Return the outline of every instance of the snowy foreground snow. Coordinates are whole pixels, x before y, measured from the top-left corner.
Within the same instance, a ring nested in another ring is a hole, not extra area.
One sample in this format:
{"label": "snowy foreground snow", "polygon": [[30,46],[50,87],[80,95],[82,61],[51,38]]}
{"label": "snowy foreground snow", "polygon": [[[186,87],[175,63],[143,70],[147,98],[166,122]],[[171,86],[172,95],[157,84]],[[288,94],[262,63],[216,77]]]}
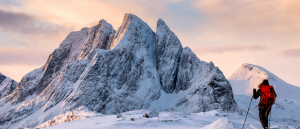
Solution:
{"label": "snowy foreground snow", "polygon": [[[151,128],[160,129],[237,129],[242,128],[244,117],[234,113],[229,113],[216,110],[207,112],[197,113],[187,113],[167,111],[163,112],[159,112],[159,117],[149,118],[142,117],[144,113],[148,113],[151,111],[145,110],[138,110],[136,111],[131,111],[123,113],[122,112],[123,118],[117,118],[116,115],[105,115],[86,112],[87,118],[82,120],[72,121],[49,127],[46,129],[97,129],[101,128],[106,129],[153,129]],[[248,118],[245,125],[245,129],[260,129],[261,127],[260,122],[256,119],[252,118]],[[286,123],[275,122],[271,122],[271,129],[298,129],[294,126],[284,124]],[[45,122],[44,126],[48,124]],[[131,120],[132,117],[134,121]],[[39,126],[42,127],[43,125]]]}

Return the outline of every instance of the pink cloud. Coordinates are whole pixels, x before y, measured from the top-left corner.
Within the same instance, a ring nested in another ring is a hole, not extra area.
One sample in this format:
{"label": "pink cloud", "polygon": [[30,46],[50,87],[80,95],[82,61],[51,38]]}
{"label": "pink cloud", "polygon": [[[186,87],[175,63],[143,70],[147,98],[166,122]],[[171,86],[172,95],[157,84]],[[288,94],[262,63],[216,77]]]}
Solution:
{"label": "pink cloud", "polygon": [[246,51],[244,50],[253,51],[259,51],[264,50],[264,47],[259,45],[239,46],[241,45],[218,45],[218,46],[202,47],[198,47],[193,49],[194,52],[198,54],[215,53],[233,52]]}
{"label": "pink cloud", "polygon": [[226,39],[237,41],[237,40],[246,42],[249,41],[249,44],[256,43],[260,43],[265,45],[269,45],[273,47],[281,45],[285,42],[290,42],[288,43],[284,43],[284,45],[297,44],[299,40],[300,35],[300,19],[299,15],[300,11],[300,0],[291,0],[287,1],[277,0],[252,0],[248,1],[234,0],[229,1],[223,0],[213,0],[211,1],[198,1],[195,5],[199,10],[201,12],[205,14],[205,19],[203,19],[205,23],[199,25],[199,30],[202,29],[204,33],[208,33],[205,39],[208,40],[214,40],[207,38],[208,36],[221,35],[223,40]]}
{"label": "pink cloud", "polygon": [[12,49],[0,49],[0,65],[40,65],[42,66],[46,61],[48,57],[51,52],[43,50],[33,49],[14,48]]}
{"label": "pink cloud", "polygon": [[62,32],[69,32],[73,29],[62,25],[60,25],[54,24],[50,22],[44,21],[32,15],[31,15],[24,13],[17,13],[8,11],[0,10],[0,29],[16,33],[20,33],[26,35],[54,35],[56,36]]}
{"label": "pink cloud", "polygon": [[289,49],[291,50],[287,50],[283,51],[283,55],[285,56],[292,57],[300,57],[300,49]]}

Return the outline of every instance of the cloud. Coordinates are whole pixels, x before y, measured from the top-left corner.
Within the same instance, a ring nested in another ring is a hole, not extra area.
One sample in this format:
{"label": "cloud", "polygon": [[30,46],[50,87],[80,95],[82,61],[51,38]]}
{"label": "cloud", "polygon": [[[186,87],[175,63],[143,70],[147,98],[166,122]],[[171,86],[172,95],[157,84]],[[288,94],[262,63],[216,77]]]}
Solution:
{"label": "cloud", "polygon": [[266,44],[270,44],[280,46],[280,47],[287,44],[283,42],[289,42],[289,44],[297,44],[300,39],[300,0],[288,0],[290,1],[274,0],[234,0],[229,1],[227,0],[211,0],[209,1],[198,1],[195,5],[201,13],[205,13],[206,17],[203,23],[199,25],[199,29],[201,29],[210,32],[209,35],[220,33],[226,37],[232,37],[237,40],[243,39],[244,40],[257,40],[255,41],[251,41],[248,43],[255,42],[260,42]]}
{"label": "cloud", "polygon": [[41,66],[45,64],[47,59],[51,52],[50,52],[47,50],[30,49],[26,48],[9,48],[7,49],[0,49],[0,65],[37,65],[41,65]]}
{"label": "cloud", "polygon": [[17,33],[25,35],[57,35],[63,32],[72,30],[71,29],[71,28],[66,26],[54,24],[50,22],[44,21],[43,20],[36,17],[35,16],[23,13],[18,13],[1,10],[0,11],[0,29],[2,29],[2,31],[5,31]]}
{"label": "cloud", "polygon": [[234,52],[238,52],[247,50],[248,51],[260,51],[264,50],[264,47],[259,45],[239,46],[241,45],[218,45],[218,46],[202,47],[198,47],[193,49],[193,50],[196,54],[200,54],[215,53]]}
{"label": "cloud", "polygon": [[289,49],[291,50],[287,50],[283,51],[283,55],[289,57],[300,57],[300,49]]}
{"label": "cloud", "polygon": [[[89,27],[90,23],[94,22],[98,22],[99,20],[104,19],[109,23],[110,23],[116,28],[121,24],[123,15],[124,15],[124,12],[120,11],[117,7],[98,0],[88,0],[82,1],[64,0],[65,1],[57,0],[46,0],[42,1],[38,0],[24,0],[19,2],[27,9],[23,9],[29,13],[34,13],[39,16],[42,16],[43,19],[52,23],[61,24],[71,24],[74,26],[75,30],[80,30],[80,29],[85,27]],[[45,6],[45,3],[47,3],[47,6]]]}
{"label": "cloud", "polygon": [[46,20],[48,19],[58,19],[53,15],[45,15],[46,17],[44,18],[26,13],[19,13],[18,11],[14,12],[2,10],[0,8],[0,36],[1,38],[0,45],[2,48],[14,46],[18,48],[21,46],[34,47],[50,47],[53,49],[59,45],[67,35],[69,33],[73,30],[73,24],[67,25],[69,24],[57,24]]}

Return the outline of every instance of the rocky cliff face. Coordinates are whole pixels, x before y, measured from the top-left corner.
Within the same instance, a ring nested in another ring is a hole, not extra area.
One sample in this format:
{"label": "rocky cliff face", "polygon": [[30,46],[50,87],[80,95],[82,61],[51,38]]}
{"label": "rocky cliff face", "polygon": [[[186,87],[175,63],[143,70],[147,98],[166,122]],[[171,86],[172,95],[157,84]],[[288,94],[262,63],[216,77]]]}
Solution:
{"label": "rocky cliff face", "polygon": [[13,92],[13,91],[16,87],[18,83],[12,79],[7,77],[0,73],[0,99],[1,99]]}
{"label": "rocky cliff face", "polygon": [[[231,86],[229,82],[225,77],[219,68],[215,67],[212,62],[207,63],[198,59],[194,53],[192,52],[190,48],[184,48],[183,53],[182,51],[181,58],[177,78],[176,86],[175,88],[175,92],[185,91],[185,95],[177,105],[187,105],[191,108],[193,112],[202,112],[217,109],[231,110],[236,104],[234,100]],[[194,106],[197,105],[197,108]]]}
{"label": "rocky cliff face", "polygon": [[83,48],[78,58],[79,58],[79,60],[85,57],[91,53],[94,49],[105,49],[109,48],[109,41],[110,35],[115,33],[115,31],[111,25],[104,20],[100,20],[98,25],[97,23],[97,25],[90,28],[89,30],[87,39]]}
{"label": "rocky cliff face", "polygon": [[[160,94],[159,82],[155,68],[155,56],[153,56],[155,51],[155,34],[148,25],[136,16],[127,14],[122,25],[118,31],[118,35],[114,37],[113,41],[120,39],[117,46],[113,49],[108,51],[99,49],[90,54],[87,60],[85,60],[87,70],[83,70],[83,76],[77,91],[74,96],[70,97],[66,105],[73,105],[72,109],[82,105],[89,107],[92,110],[106,114],[117,113],[119,109],[121,112],[135,110],[149,107],[149,103],[158,98]],[[121,38],[117,36],[123,36]],[[77,82],[77,79],[73,80]]]}
{"label": "rocky cliff face", "polygon": [[189,48],[183,48],[178,38],[161,19],[158,20],[156,33],[154,33],[146,23],[136,16],[131,14],[125,14],[124,19],[121,25],[116,32],[110,24],[103,20],[100,21],[98,25],[75,32],[71,32],[58,48],[49,56],[48,60],[44,66],[31,72],[24,77],[13,93],[0,100],[0,110],[6,106],[3,105],[11,105],[12,107],[0,115],[0,125],[4,128],[29,127],[34,127],[48,120],[62,112],[66,112],[74,109],[80,106],[85,106],[90,110],[100,112],[104,114],[114,114],[127,111],[142,109],[148,109],[154,107],[163,107],[167,105],[157,105],[156,101],[162,101],[162,95],[166,94],[176,96],[172,103],[168,103],[167,107],[178,111],[191,112],[199,112],[220,109],[228,111],[234,111],[237,107],[232,94],[232,90],[230,85],[220,70],[211,63],[207,63],[199,60]]}
{"label": "rocky cliff face", "polygon": [[163,90],[167,93],[171,93],[174,91],[176,84],[177,76],[178,72],[178,68],[182,51],[183,49],[181,44],[179,40],[175,34],[171,31],[162,19],[159,19],[157,23],[156,40],[156,54],[156,68],[159,74],[161,86]]}

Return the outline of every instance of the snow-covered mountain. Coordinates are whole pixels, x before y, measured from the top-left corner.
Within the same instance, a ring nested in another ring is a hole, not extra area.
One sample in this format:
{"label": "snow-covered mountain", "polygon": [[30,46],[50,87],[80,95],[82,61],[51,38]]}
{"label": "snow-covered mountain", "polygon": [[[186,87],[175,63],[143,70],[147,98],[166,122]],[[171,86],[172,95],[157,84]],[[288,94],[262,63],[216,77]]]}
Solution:
{"label": "snow-covered mountain", "polygon": [[271,86],[272,85],[273,86],[279,98],[293,98],[298,99],[293,96],[299,96],[300,91],[300,87],[294,86],[284,81],[272,73],[262,67],[256,65],[248,64],[243,64],[240,68],[233,73],[231,77],[228,78],[228,79],[232,85],[233,90],[234,94],[252,95],[253,89],[254,88],[258,89],[258,85],[265,79],[268,79]]}
{"label": "snow-covered mountain", "polygon": [[[253,88],[258,89],[258,85],[265,79],[269,80],[270,85],[272,85],[277,94],[276,100],[271,112],[271,117],[272,121],[277,122],[283,122],[288,125],[295,125],[296,122],[299,127],[300,125],[300,111],[299,113],[300,105],[300,100],[299,102],[300,94],[300,87],[294,86],[284,81],[275,75],[264,68],[256,65],[250,64],[243,64],[240,68],[236,70],[228,80],[229,80],[232,86],[235,98],[236,101],[241,108],[247,110],[253,93]],[[250,113],[254,116],[258,116],[258,110],[257,106],[260,99],[254,100],[254,98],[250,109]]]}
{"label": "snow-covered mountain", "polygon": [[234,99],[231,86],[229,82],[224,76],[222,72],[211,62],[207,63],[197,58],[190,48],[183,48],[178,38],[169,28],[163,20],[159,19],[157,23],[157,33],[153,32],[150,27],[146,23],[136,16],[132,14],[125,14],[124,19],[121,26],[115,31],[113,27],[103,19],[96,25],[89,28],[84,28],[79,31],[71,32],[58,48],[52,52],[44,66],[25,75],[14,91],[9,95],[0,100],[0,124],[2,129],[11,128],[28,127],[32,128],[50,120],[60,114],[75,110],[82,106],[90,111],[93,111],[104,114],[113,114],[130,111],[143,109],[152,110],[168,110],[184,112],[198,112],[209,111],[219,109],[225,111],[237,111],[238,107]]}
{"label": "snow-covered mountain", "polygon": [[18,84],[19,83],[14,80],[0,73],[0,99],[1,99],[8,95],[14,91]]}

